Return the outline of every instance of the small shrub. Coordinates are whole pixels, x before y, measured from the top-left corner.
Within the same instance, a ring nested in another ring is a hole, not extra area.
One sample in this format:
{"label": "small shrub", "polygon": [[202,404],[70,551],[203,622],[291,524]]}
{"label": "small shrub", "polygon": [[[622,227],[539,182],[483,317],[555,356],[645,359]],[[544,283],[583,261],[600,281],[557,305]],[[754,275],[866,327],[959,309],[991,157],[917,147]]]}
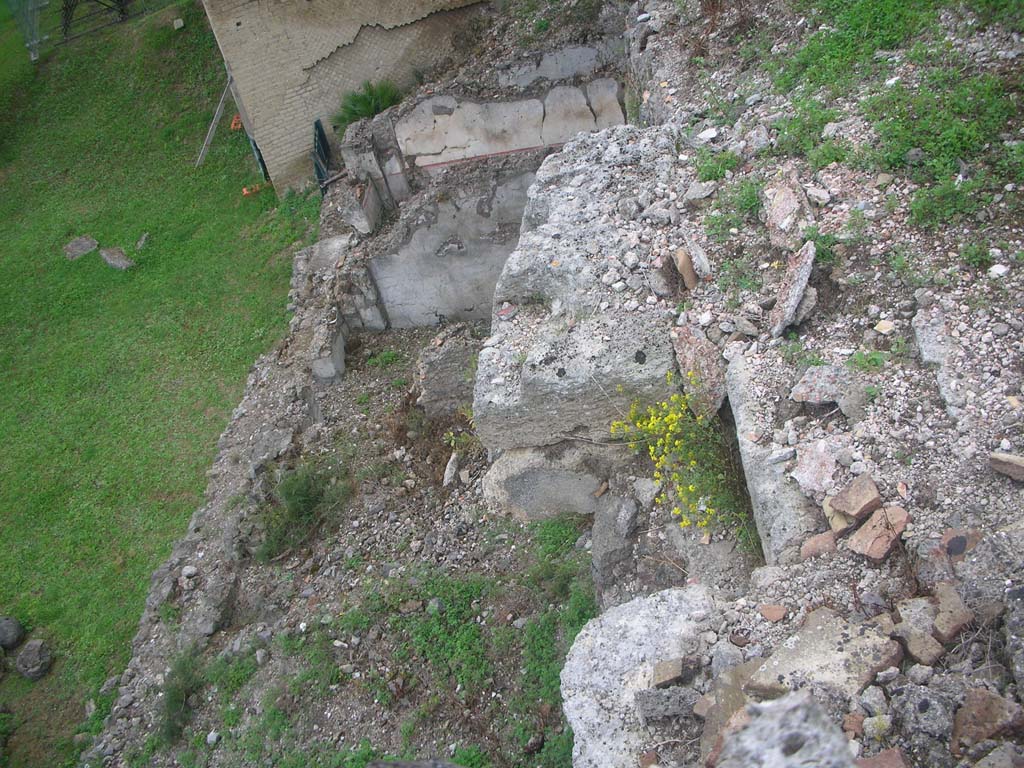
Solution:
{"label": "small shrub", "polygon": [[851,356],[847,363],[848,367],[863,372],[879,372],[885,365],[888,355],[884,352],[875,350],[870,352],[858,351]]}
{"label": "small shrub", "polygon": [[703,148],[698,151],[696,167],[698,179],[703,182],[723,179],[727,172],[734,171],[741,164],[741,158],[734,153],[727,151],[719,153],[715,153]]}
{"label": "small shrub", "polygon": [[193,715],[188,699],[199,691],[204,682],[198,652],[194,649],[190,649],[179,654],[172,662],[170,670],[165,680],[160,725],[160,737],[165,744],[172,744],[178,740]]}
{"label": "small shrub", "polygon": [[387,349],[368,357],[367,362],[367,366],[379,368],[387,368],[402,361],[400,353],[395,350]]}
{"label": "small shrub", "polygon": [[257,552],[257,557],[265,562],[304,543],[320,526],[329,514],[337,511],[347,500],[352,492],[347,478],[336,478],[333,484],[328,474],[309,464],[303,464],[282,477],[275,492],[277,502],[265,508],[263,518],[265,533],[263,542]]}
{"label": "small shrub", "polygon": [[401,102],[402,98],[401,92],[395,84],[387,80],[376,83],[365,81],[359,90],[345,94],[342,98],[341,108],[334,118],[334,123],[339,133],[343,133],[349,125],[361,119],[373,117],[388,108]]}
{"label": "small shrub", "polygon": [[980,243],[972,243],[963,247],[960,252],[960,257],[964,264],[975,269],[986,269],[993,264],[993,260],[987,245]]}

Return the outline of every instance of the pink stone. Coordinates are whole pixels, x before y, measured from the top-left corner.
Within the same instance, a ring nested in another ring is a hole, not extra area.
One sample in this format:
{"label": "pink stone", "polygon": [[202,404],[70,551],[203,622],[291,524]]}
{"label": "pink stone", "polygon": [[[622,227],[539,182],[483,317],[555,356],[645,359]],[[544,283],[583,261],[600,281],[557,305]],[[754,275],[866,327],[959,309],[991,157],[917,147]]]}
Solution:
{"label": "pink stone", "polygon": [[849,538],[847,546],[853,551],[876,563],[882,563],[888,556],[911,519],[909,513],[901,507],[891,506],[876,510],[866,523]]}
{"label": "pink stone", "polygon": [[808,560],[837,550],[834,531],[828,531],[811,537],[804,542],[801,546],[800,552],[801,560]]}
{"label": "pink stone", "polygon": [[870,476],[862,473],[834,497],[831,501],[831,505],[834,510],[859,521],[882,506],[882,501],[878,488]]}

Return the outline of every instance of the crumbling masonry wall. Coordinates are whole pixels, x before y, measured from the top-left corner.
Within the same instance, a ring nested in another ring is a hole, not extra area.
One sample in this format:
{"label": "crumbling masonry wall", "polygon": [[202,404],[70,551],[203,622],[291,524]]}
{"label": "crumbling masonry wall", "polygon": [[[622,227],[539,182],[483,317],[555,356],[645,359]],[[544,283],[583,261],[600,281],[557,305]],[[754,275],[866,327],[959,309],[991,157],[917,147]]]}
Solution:
{"label": "crumbling masonry wall", "polygon": [[401,86],[412,85],[417,71],[428,70],[452,53],[452,40],[470,20],[480,0],[381,0],[372,4],[357,0],[288,0],[282,3],[265,0],[204,0],[205,9],[234,84],[233,89],[247,128],[260,149],[271,177],[279,191],[298,184],[311,177],[312,124],[317,118],[327,121],[339,107],[341,94],[357,88],[365,80],[391,79]]}

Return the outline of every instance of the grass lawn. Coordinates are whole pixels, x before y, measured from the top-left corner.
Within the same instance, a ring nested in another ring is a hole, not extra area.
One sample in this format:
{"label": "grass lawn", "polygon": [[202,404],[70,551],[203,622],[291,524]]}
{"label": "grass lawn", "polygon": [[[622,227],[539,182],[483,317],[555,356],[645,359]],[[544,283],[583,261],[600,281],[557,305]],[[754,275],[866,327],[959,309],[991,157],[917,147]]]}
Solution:
{"label": "grass lawn", "polygon": [[[0,702],[13,709],[17,728],[10,744],[13,766],[61,766],[73,761],[72,736],[84,717],[83,706],[105,678],[124,669],[152,569],[167,555],[201,498],[216,439],[241,394],[249,364],[283,335],[292,243],[309,240],[320,198],[289,197],[280,205],[272,193],[243,198],[242,186],[259,180],[245,134],[229,132],[230,106],[203,168],[192,167],[224,82],[224,67],[199,5],[183,4],[77,41],[31,66],[7,9],[0,3],[0,440],[0,615],[14,614],[53,644],[58,659],[54,671],[41,683],[29,684],[10,672],[0,683]],[[62,256],[62,244],[85,233],[106,246],[122,246],[138,267],[122,273],[105,266],[96,251],[72,263]],[[170,21],[183,16],[186,28],[175,33]],[[150,235],[141,252],[134,245],[144,232]]]}

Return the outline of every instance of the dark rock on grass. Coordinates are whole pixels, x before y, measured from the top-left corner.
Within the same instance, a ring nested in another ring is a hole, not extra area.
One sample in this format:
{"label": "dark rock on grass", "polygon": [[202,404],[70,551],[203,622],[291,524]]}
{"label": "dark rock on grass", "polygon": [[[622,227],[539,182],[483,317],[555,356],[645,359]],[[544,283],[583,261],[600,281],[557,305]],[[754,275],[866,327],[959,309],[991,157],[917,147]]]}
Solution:
{"label": "dark rock on grass", "polygon": [[0,648],[7,650],[13,650],[21,643],[24,638],[25,634],[24,628],[18,620],[12,617],[0,617]]}
{"label": "dark rock on grass", "polygon": [[50,649],[42,640],[30,640],[24,647],[18,655],[15,664],[18,672],[31,681],[37,681],[43,678],[51,668],[53,659]]}

